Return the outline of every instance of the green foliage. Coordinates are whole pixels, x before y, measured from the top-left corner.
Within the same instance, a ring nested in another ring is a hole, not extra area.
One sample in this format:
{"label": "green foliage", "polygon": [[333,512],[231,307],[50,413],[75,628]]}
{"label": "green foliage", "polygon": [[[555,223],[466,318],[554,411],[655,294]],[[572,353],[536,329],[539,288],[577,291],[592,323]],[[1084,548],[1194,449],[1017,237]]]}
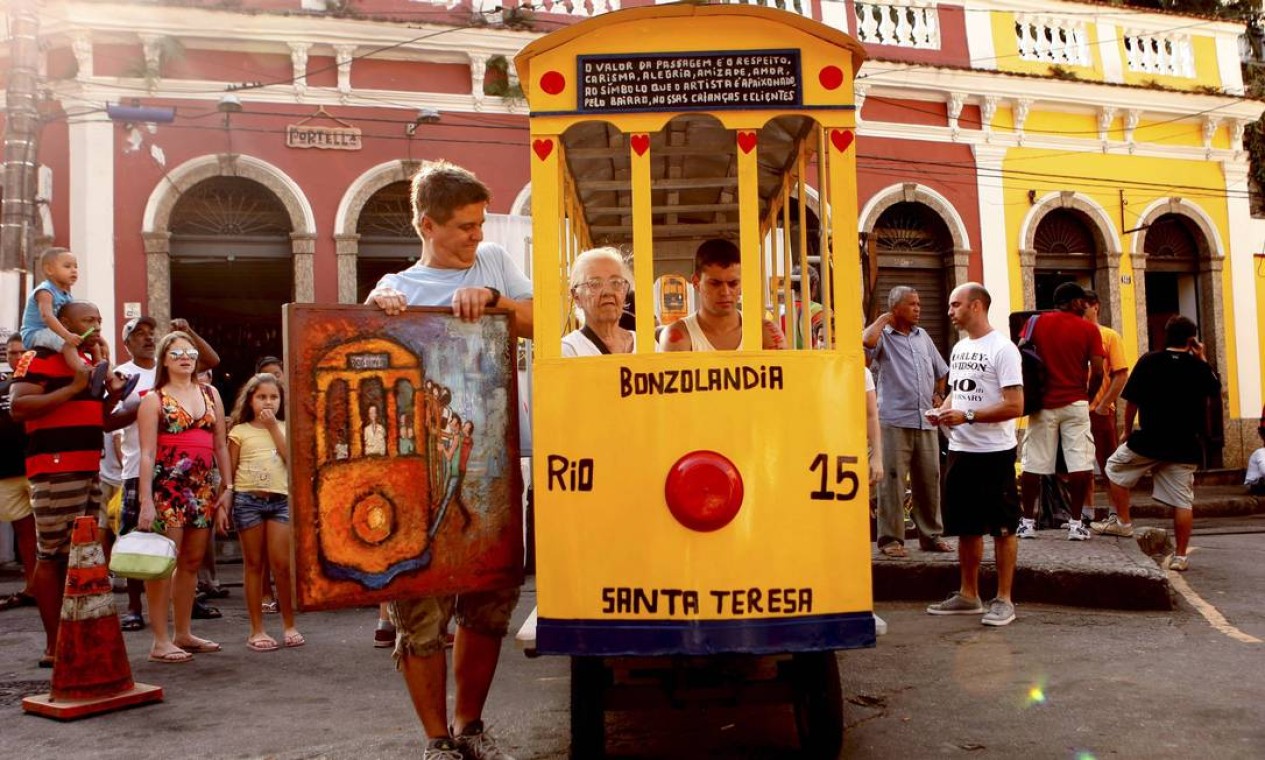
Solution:
{"label": "green foliage", "polygon": [[509,70],[510,63],[504,55],[496,55],[489,58],[486,64],[483,89],[485,95],[520,100],[525,98],[520,83],[510,83]]}

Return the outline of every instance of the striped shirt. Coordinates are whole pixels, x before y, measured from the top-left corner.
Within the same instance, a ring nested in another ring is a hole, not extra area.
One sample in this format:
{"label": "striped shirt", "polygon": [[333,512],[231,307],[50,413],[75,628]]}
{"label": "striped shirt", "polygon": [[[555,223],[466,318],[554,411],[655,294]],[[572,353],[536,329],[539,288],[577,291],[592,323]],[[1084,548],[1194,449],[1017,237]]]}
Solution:
{"label": "striped shirt", "polygon": [[[99,473],[103,437],[103,402],[90,396],[89,386],[45,415],[24,422],[28,438],[26,454],[27,478],[58,473],[85,472]],[[14,382],[40,385],[45,395],[73,383],[76,371],[68,365],[60,352],[39,348],[24,354],[14,372]]]}

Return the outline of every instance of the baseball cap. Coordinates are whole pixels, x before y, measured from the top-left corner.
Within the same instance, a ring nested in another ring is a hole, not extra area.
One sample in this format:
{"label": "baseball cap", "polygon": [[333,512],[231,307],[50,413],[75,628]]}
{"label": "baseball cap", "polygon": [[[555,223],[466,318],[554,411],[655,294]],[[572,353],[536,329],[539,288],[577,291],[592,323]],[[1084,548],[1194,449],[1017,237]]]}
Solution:
{"label": "baseball cap", "polygon": [[141,324],[147,324],[154,328],[158,327],[156,321],[153,317],[147,316],[142,316],[130,320],[126,322],[122,330],[122,338],[124,341],[128,340],[133,331]]}
{"label": "baseball cap", "polygon": [[1057,305],[1065,304],[1077,299],[1082,299],[1086,297],[1086,293],[1083,287],[1075,282],[1066,282],[1059,285],[1055,290],[1053,296],[1054,303]]}

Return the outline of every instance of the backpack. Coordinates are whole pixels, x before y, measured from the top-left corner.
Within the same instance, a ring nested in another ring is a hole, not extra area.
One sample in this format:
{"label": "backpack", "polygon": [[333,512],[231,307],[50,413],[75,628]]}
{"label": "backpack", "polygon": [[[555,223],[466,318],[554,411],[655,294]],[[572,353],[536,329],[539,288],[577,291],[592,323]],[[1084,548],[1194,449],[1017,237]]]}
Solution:
{"label": "backpack", "polygon": [[1032,340],[1033,331],[1040,314],[1034,314],[1028,319],[1017,344],[1020,352],[1024,392],[1023,415],[1028,416],[1043,409],[1043,401],[1047,383],[1047,370]]}

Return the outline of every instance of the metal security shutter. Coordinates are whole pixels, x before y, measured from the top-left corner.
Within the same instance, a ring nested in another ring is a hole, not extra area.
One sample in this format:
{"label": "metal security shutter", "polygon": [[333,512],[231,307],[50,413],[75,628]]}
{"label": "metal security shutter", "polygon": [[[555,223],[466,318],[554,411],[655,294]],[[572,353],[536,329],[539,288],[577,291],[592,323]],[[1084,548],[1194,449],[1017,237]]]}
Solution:
{"label": "metal security shutter", "polygon": [[[890,254],[879,256],[879,271],[875,289],[879,313],[887,309],[887,295],[893,287],[902,285],[915,288],[919,294],[921,306],[921,326],[929,333],[942,355],[947,357],[954,341],[947,315],[947,296],[945,291],[944,270],[939,256],[919,256],[908,254]],[[935,269],[927,266],[934,259]]]}
{"label": "metal security shutter", "polygon": [[943,356],[947,356],[954,340],[947,314],[947,277],[946,260],[953,248],[952,238],[943,220],[930,208],[918,202],[900,202],[885,210],[879,217],[871,234],[874,252],[877,257],[878,271],[873,292],[873,316],[887,310],[887,297],[892,287],[903,285],[915,288],[919,293],[921,308],[920,325],[930,334]]}

